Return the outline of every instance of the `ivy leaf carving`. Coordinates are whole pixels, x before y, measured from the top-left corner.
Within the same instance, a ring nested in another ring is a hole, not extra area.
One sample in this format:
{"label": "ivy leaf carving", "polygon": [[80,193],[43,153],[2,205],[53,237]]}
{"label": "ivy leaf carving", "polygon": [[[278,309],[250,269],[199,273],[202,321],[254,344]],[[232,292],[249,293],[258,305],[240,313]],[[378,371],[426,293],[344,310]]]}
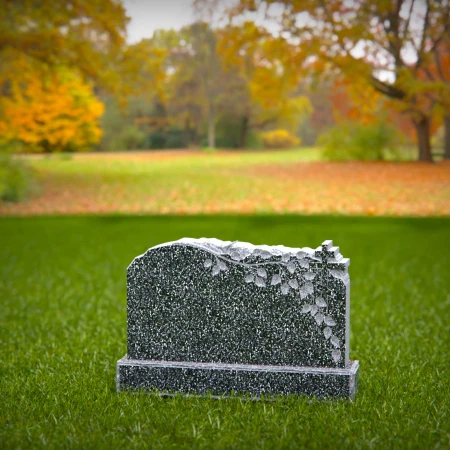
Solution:
{"label": "ivy leaf carving", "polygon": [[218,265],[214,265],[212,271],[212,273],[215,277],[215,275],[219,274],[220,270],[220,269]]}
{"label": "ivy leaf carving", "polygon": [[316,274],[312,272],[305,272],[303,275],[303,276],[305,279],[306,280],[311,281],[315,278]]}
{"label": "ivy leaf carving", "polygon": [[298,289],[299,287],[298,281],[295,279],[290,279],[288,282],[289,286],[294,289]]}
{"label": "ivy leaf carving", "polygon": [[334,349],[333,348],[332,353],[331,351],[332,357],[335,363],[337,363],[339,362],[341,358],[341,354],[340,350]]}
{"label": "ivy leaf carving", "polygon": [[317,325],[321,325],[323,321],[324,315],[322,313],[318,312],[319,313],[315,314],[314,318],[317,324]]}
{"label": "ivy leaf carving", "polygon": [[217,264],[220,270],[227,270],[228,268],[224,261],[220,260],[219,261],[218,259]]}
{"label": "ivy leaf carving", "polygon": [[290,289],[288,284],[287,283],[283,283],[281,286],[281,292],[285,295],[287,295],[288,294]]}
{"label": "ivy leaf carving", "polygon": [[296,264],[295,266],[294,262],[290,261],[287,265],[287,267],[288,271],[292,274],[294,273],[296,269]]}
{"label": "ivy leaf carving", "polygon": [[254,281],[254,277],[255,278],[253,274],[249,273],[246,274],[244,279],[246,283],[250,283]]}
{"label": "ivy leaf carving", "polygon": [[313,316],[318,312],[318,308],[317,305],[312,305],[311,307],[311,311],[310,311],[312,316]]}
{"label": "ivy leaf carving", "polygon": [[314,291],[313,283],[309,281],[306,281],[302,287],[301,285],[300,291],[300,295],[302,299],[313,293]]}
{"label": "ivy leaf carving", "polygon": [[304,304],[301,310],[301,313],[304,314],[305,314],[311,311],[311,309],[312,305],[308,304]]}
{"label": "ivy leaf carving", "polygon": [[271,281],[271,285],[276,285],[280,283],[281,283],[281,278],[279,274],[275,274],[275,276],[274,274]]}
{"label": "ivy leaf carving", "polygon": [[332,335],[330,339],[330,341],[334,347],[339,348],[340,348],[340,342],[338,338],[336,336]]}
{"label": "ivy leaf carving", "polygon": [[307,269],[309,269],[309,262],[306,260],[300,260],[299,263],[300,267]]}
{"label": "ivy leaf carving", "polygon": [[265,268],[258,268],[257,271],[258,276],[264,278],[268,277],[267,276],[267,272]]}
{"label": "ivy leaf carving", "polygon": [[327,307],[327,303],[325,301],[322,297],[317,297],[315,301],[316,305],[320,307]]}
{"label": "ivy leaf carving", "polygon": [[265,287],[266,285],[266,284],[263,278],[258,276],[256,277],[255,278],[255,284],[259,287]]}
{"label": "ivy leaf carving", "polygon": [[326,328],[325,327],[323,331],[325,338],[325,339],[329,339],[332,334],[332,332],[331,328],[327,327]]}
{"label": "ivy leaf carving", "polygon": [[287,253],[284,253],[282,256],[281,261],[284,262],[288,262],[290,258],[291,255]]}
{"label": "ivy leaf carving", "polygon": [[207,268],[211,267],[213,263],[211,259],[206,259],[204,263],[204,267]]}
{"label": "ivy leaf carving", "polygon": [[325,316],[324,319],[325,324],[330,327],[335,326],[336,324],[335,320],[330,316]]}

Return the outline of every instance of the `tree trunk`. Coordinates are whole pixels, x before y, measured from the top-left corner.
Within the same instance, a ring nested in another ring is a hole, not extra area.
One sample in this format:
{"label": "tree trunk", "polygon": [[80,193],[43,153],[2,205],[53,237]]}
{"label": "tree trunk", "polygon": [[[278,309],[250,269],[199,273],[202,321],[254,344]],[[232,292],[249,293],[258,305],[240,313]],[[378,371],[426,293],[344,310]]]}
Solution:
{"label": "tree trunk", "polygon": [[433,161],[432,157],[430,139],[430,119],[426,116],[422,116],[419,120],[415,120],[414,123],[416,130],[418,140],[419,156],[419,161],[424,161],[431,162]]}
{"label": "tree trunk", "polygon": [[244,116],[242,120],[242,124],[240,136],[239,141],[239,148],[243,148],[245,147],[246,139],[248,131],[248,127],[249,121],[248,116]]}
{"label": "tree trunk", "polygon": [[208,147],[211,148],[215,148],[216,143],[215,136],[215,113],[214,106],[211,102],[209,106],[208,123]]}
{"label": "tree trunk", "polygon": [[444,159],[450,159],[450,115],[446,115],[444,118]]}
{"label": "tree trunk", "polygon": [[187,118],[185,119],[184,130],[184,143],[186,147],[189,147],[191,142],[191,132],[189,118]]}

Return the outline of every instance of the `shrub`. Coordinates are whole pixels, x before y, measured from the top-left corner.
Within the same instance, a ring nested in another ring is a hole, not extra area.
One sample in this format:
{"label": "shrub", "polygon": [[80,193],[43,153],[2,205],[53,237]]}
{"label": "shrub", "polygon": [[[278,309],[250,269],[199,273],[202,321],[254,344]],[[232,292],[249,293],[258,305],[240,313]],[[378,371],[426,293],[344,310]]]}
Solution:
{"label": "shrub", "polygon": [[13,158],[8,154],[0,154],[0,200],[16,202],[24,198],[28,193],[30,189],[32,179],[31,175],[31,171],[22,161]]}
{"label": "shrub", "polygon": [[279,148],[290,148],[298,146],[301,142],[300,139],[288,131],[282,129],[278,129],[268,132],[262,133],[263,140],[265,148],[270,148],[274,149]]}
{"label": "shrub", "polygon": [[336,161],[355,160],[369,161],[370,160],[385,160],[388,154],[394,156],[398,153],[396,149],[399,137],[397,131],[394,127],[383,122],[365,125],[357,123],[345,123],[336,125],[327,132],[323,134],[319,137],[318,144],[323,147],[323,155],[325,159]]}
{"label": "shrub", "polygon": [[133,125],[129,125],[123,129],[120,135],[118,140],[119,150],[131,150],[140,149],[144,148],[146,139],[146,134]]}
{"label": "shrub", "polygon": [[185,138],[184,131],[181,129],[173,127],[169,129],[167,133],[167,137],[165,143],[165,147],[171,149],[175,149],[184,148],[185,146]]}
{"label": "shrub", "polygon": [[245,148],[257,150],[264,148],[264,143],[263,138],[261,134],[254,131],[250,130],[247,134],[245,142]]}

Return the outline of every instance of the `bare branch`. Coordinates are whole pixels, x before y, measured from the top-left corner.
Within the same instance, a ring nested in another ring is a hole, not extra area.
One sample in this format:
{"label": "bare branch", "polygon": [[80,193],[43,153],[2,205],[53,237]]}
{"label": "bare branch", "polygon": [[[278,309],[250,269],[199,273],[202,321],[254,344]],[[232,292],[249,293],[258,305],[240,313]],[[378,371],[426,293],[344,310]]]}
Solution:
{"label": "bare branch", "polygon": [[424,20],[423,29],[422,33],[421,40],[417,57],[417,62],[416,60],[415,68],[418,69],[422,63],[423,59],[423,53],[424,51],[427,34],[428,27],[429,23],[429,19],[430,7],[429,0],[426,0],[425,5],[426,3],[426,10]]}
{"label": "bare branch", "polygon": [[410,22],[412,14],[413,8],[414,8],[415,0],[411,0],[411,3],[409,11],[402,34],[402,39],[406,39],[405,38],[409,29]]}

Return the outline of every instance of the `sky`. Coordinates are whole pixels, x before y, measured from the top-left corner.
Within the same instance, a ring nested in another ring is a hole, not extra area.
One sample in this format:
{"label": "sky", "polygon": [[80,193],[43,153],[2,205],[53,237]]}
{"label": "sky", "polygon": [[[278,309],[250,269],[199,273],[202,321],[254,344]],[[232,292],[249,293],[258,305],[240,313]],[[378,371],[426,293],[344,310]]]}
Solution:
{"label": "sky", "polygon": [[128,42],[133,43],[137,42],[143,38],[150,38],[156,29],[167,29],[174,28],[178,29],[193,22],[195,18],[194,11],[192,7],[192,0],[124,0],[123,3],[131,20],[128,26]]}

